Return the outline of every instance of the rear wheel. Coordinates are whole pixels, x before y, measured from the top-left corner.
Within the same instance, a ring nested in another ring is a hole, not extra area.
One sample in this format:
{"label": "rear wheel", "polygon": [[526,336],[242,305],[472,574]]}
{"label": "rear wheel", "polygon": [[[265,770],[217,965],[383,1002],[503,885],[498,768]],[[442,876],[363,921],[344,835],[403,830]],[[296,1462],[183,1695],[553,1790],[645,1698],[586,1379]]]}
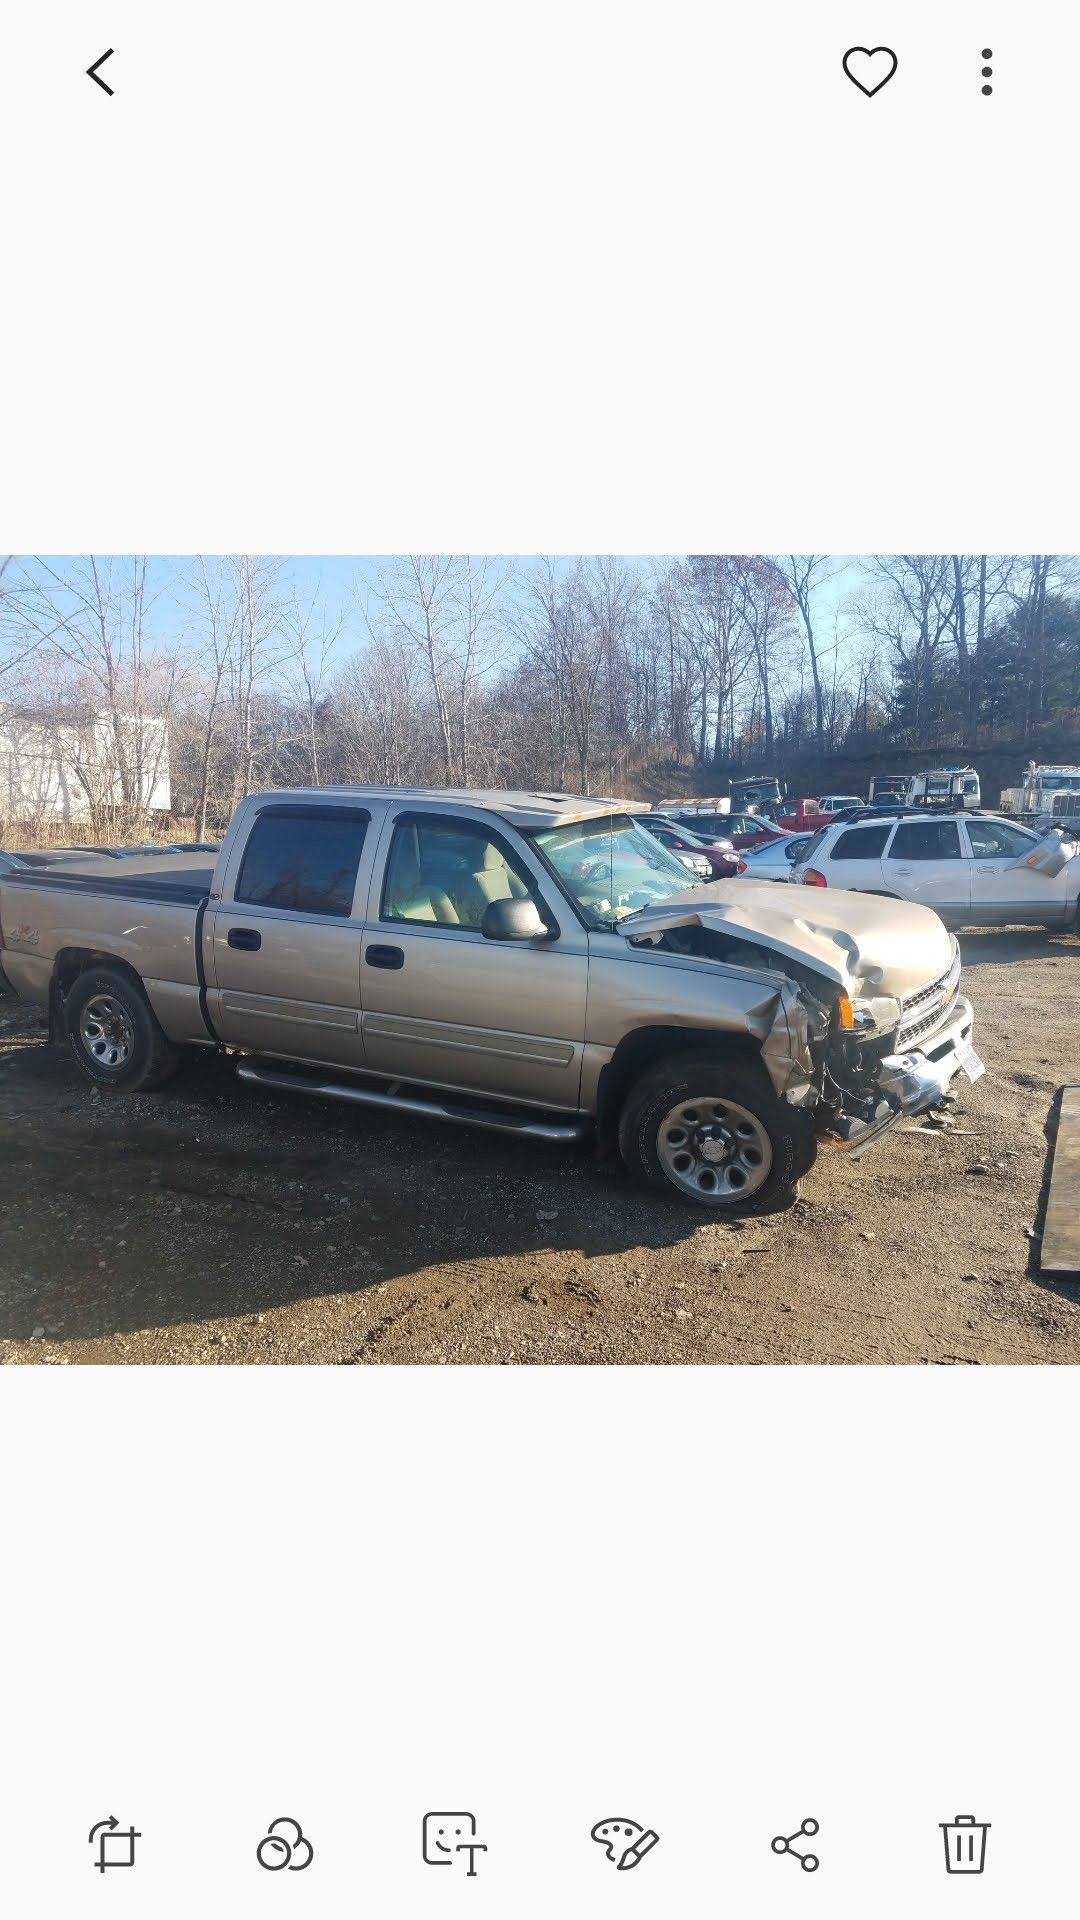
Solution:
{"label": "rear wheel", "polygon": [[164,1083],[175,1070],[180,1055],[163,1032],[140,986],[120,970],[92,967],[77,978],[64,1002],[65,1020],[70,1047],[79,1069],[95,1086],[120,1092],[147,1090]]}
{"label": "rear wheel", "polygon": [[651,1068],[631,1089],[620,1116],[619,1143],[623,1160],[635,1176],[684,1200],[717,1212],[731,1213],[770,1211],[791,1202],[799,1179],[813,1163],[817,1147],[808,1116],[777,1096],[762,1069],[731,1060],[718,1051],[676,1055]]}

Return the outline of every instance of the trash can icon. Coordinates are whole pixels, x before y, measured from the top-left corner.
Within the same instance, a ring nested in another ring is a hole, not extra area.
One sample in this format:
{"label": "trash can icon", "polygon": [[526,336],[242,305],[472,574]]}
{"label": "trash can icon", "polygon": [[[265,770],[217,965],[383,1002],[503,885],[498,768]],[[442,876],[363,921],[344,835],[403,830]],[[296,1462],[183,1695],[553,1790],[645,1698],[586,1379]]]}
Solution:
{"label": "trash can icon", "polygon": [[986,1839],[990,1824],[977,1822],[973,1816],[958,1814],[952,1823],[940,1823],[944,1838],[947,1873],[969,1873],[982,1874],[985,1865]]}

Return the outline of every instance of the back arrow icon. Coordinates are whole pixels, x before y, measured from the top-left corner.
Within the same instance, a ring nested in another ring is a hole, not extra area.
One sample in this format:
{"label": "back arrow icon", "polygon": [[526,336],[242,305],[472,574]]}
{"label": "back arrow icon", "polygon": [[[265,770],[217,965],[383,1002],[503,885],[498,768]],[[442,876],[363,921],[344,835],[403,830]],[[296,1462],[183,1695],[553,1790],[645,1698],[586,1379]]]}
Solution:
{"label": "back arrow icon", "polygon": [[114,95],[114,90],[100,77],[98,70],[112,54],[115,49],[109,48],[86,70],[87,75],[104,91],[110,96]]}

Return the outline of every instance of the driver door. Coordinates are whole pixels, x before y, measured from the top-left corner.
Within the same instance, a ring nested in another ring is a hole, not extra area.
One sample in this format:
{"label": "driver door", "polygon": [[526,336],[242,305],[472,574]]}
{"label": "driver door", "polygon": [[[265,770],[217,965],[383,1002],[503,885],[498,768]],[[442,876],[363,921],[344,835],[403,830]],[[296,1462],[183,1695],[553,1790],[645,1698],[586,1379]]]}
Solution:
{"label": "driver door", "polygon": [[[584,1042],[588,952],[586,935],[560,900],[557,920],[554,889],[517,838],[482,815],[439,810],[428,814],[403,808],[391,816],[373,883],[361,959],[362,1036],[368,1069],[395,1078],[558,1109],[577,1110]],[[480,931],[484,910],[491,900],[532,895],[555,937],[542,941],[492,940]]]}
{"label": "driver door", "polygon": [[993,819],[968,818],[963,823],[971,848],[971,905],[973,922],[986,925],[1004,925],[1032,920],[1049,925],[1064,924],[1067,917],[1069,888],[1064,866],[1055,876],[1025,862],[1025,856],[1033,852],[1039,842],[1016,826]]}

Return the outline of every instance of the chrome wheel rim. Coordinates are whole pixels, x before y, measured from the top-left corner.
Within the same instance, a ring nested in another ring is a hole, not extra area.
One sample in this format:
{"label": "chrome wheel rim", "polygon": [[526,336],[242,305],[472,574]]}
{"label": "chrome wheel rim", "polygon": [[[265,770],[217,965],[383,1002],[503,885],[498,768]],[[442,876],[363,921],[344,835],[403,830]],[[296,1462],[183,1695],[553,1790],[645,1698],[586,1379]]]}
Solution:
{"label": "chrome wheel rim", "polygon": [[769,1136],[759,1118],[738,1103],[715,1096],[686,1100],[670,1110],[658,1126],[657,1153],[662,1168],[672,1183],[699,1201],[720,1206],[740,1203],[761,1188],[771,1171],[773,1154]]}
{"label": "chrome wheel rim", "polygon": [[110,1070],[122,1068],[131,1058],[135,1042],[134,1026],[127,1012],[118,1000],[109,995],[101,994],[93,997],[83,1009],[80,1021],[80,1040],[87,1054],[99,1065]]}

